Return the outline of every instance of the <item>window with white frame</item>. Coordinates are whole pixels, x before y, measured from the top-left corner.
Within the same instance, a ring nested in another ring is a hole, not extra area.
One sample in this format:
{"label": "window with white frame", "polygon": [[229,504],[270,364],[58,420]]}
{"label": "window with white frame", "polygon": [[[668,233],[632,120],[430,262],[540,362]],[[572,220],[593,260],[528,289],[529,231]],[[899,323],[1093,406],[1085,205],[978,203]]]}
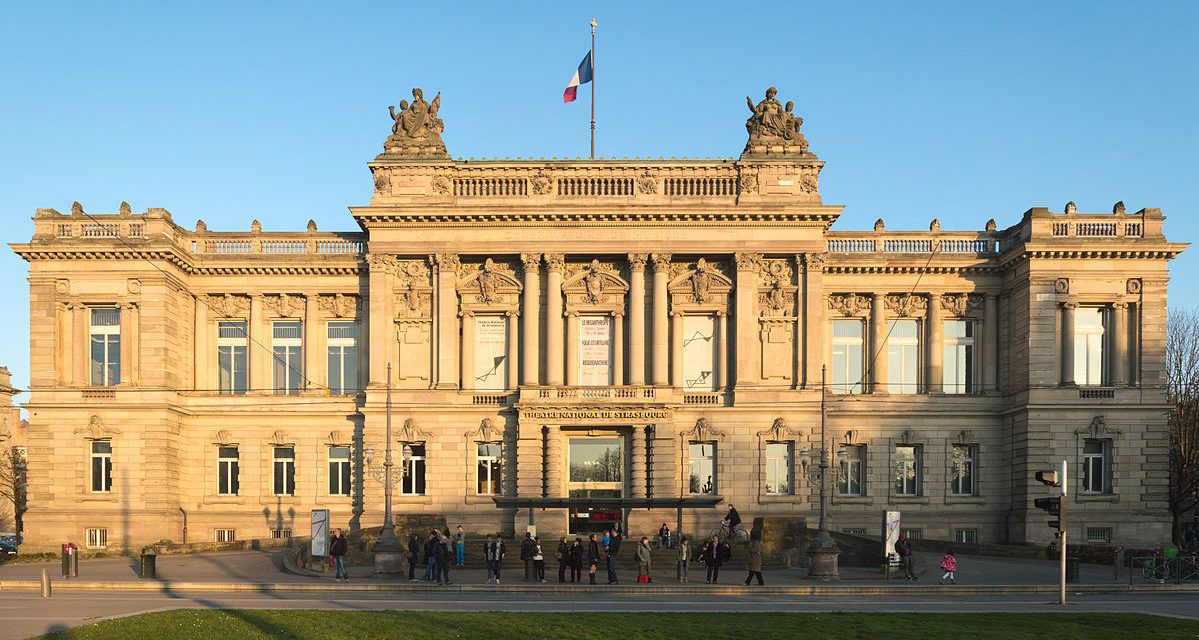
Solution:
{"label": "window with white frame", "polygon": [[714,494],[716,489],[715,479],[716,446],[715,442],[690,442],[689,447],[689,493],[694,494]]}
{"label": "window with white frame", "polygon": [[1104,315],[1102,307],[1078,307],[1075,312],[1075,326],[1074,377],[1076,384],[1083,386],[1099,386],[1104,384],[1105,373],[1104,358]]}
{"label": "window with white frame", "polygon": [[110,440],[95,440],[90,442],[91,489],[92,493],[106,493],[111,491],[112,481],[112,445]]}
{"label": "window with white frame", "polygon": [[274,359],[274,386],[276,394],[295,395],[299,393],[303,376],[302,345],[302,323],[297,321],[273,322],[272,331],[272,347]]}
{"label": "window with white frame", "polygon": [[295,452],[293,447],[287,446],[273,448],[273,494],[281,496],[290,496],[295,494]]}
{"label": "window with white frame", "polygon": [[974,322],[967,320],[954,320],[943,322],[943,377],[942,384],[943,392],[949,394],[967,394],[974,393]]}
{"label": "window with white frame", "polygon": [[845,452],[839,458],[838,494],[844,496],[863,496],[864,477],[865,445],[850,445],[846,444],[841,447]]}
{"label": "window with white frame", "polygon": [[772,495],[786,495],[792,492],[791,484],[792,442],[768,442],[766,446],[765,493]]}
{"label": "window with white frame", "polygon": [[400,464],[402,473],[401,484],[401,495],[424,495],[426,491],[426,447],[424,442],[402,443]]}
{"label": "window with white frame", "polygon": [[1085,439],[1083,445],[1082,492],[1087,493],[1107,493],[1110,489],[1107,475],[1111,441],[1104,439]]}
{"label": "window with white frame", "polygon": [[107,547],[107,528],[87,528],[85,531],[85,547],[94,549]]}
{"label": "window with white frame", "polygon": [[832,361],[832,379],[829,383],[831,392],[841,394],[854,394],[863,393],[863,324],[859,319],[833,321]]}
{"label": "window with white frame", "polygon": [[969,496],[974,495],[975,487],[974,481],[975,471],[975,449],[973,445],[960,444],[951,446],[950,495],[961,496]]}
{"label": "window with white frame", "polygon": [[239,492],[239,450],[237,446],[218,446],[218,495],[236,496]]}
{"label": "window with white frame", "polygon": [[219,393],[233,395],[246,393],[248,389],[248,342],[247,323],[243,321],[223,321],[218,323],[218,335],[217,339],[219,378]]}
{"label": "window with white frame", "polygon": [[234,529],[214,529],[214,541],[218,543],[230,543],[235,542],[236,538]]}
{"label": "window with white frame", "polygon": [[327,323],[327,350],[328,384],[329,392],[334,395],[354,394],[358,392],[357,322],[338,321]]}
{"label": "window with white frame", "polygon": [[894,461],[895,479],[894,490],[896,495],[905,496],[916,496],[920,494],[921,468],[920,461],[921,445],[900,445],[895,447],[894,454]]}
{"label": "window with white frame", "polygon": [[916,320],[901,319],[889,321],[887,342],[888,372],[888,392],[894,394],[914,394],[918,392],[919,376],[919,325]]}
{"label": "window with white frame", "polygon": [[120,310],[116,308],[95,308],[90,310],[91,382],[92,386],[113,386],[118,384],[120,379]]}
{"label": "window with white frame", "polygon": [[477,462],[476,467],[477,491],[478,495],[501,495],[502,445],[498,442],[477,443]]}
{"label": "window with white frame", "polygon": [[347,446],[331,446],[328,450],[328,476],[329,496],[349,496],[351,492],[351,448]]}

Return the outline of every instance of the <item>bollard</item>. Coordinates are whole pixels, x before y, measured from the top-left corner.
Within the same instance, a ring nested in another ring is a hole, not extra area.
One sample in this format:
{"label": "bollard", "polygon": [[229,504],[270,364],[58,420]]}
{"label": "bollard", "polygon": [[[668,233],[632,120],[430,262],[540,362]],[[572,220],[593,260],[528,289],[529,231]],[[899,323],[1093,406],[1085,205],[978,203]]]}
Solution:
{"label": "bollard", "polygon": [[51,597],[51,582],[47,570],[43,569],[41,576],[41,593],[43,598],[47,598]]}
{"label": "bollard", "polygon": [[1117,549],[1114,562],[1114,581],[1120,581],[1121,573],[1124,563],[1125,550],[1122,547]]}

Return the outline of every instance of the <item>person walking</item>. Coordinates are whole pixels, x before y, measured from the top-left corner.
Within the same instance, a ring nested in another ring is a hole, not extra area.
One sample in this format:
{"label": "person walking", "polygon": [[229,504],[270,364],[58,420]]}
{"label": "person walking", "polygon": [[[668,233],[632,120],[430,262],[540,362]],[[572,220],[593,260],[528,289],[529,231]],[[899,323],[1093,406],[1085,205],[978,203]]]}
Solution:
{"label": "person walking", "polygon": [[426,561],[426,569],[421,579],[423,582],[438,581],[439,572],[436,548],[439,544],[439,532],[434,528],[426,539],[424,546],[424,550]]}
{"label": "person walking", "polygon": [[558,580],[560,584],[566,582],[565,573],[569,563],[570,546],[567,540],[567,536],[561,536],[559,544],[555,552],[555,557],[558,562]]}
{"label": "person walking", "polygon": [[435,571],[432,581],[442,585],[447,585],[451,584],[449,577],[451,550],[451,540],[443,533],[438,536],[434,549],[436,564],[440,571]]}
{"label": "person walking", "polygon": [[524,564],[525,572],[524,581],[529,582],[533,580],[533,569],[532,552],[533,542],[531,533],[526,532],[525,537],[521,544],[520,558]]}
{"label": "person walking", "polygon": [[746,564],[748,572],[747,577],[743,583],[744,586],[749,586],[752,578],[756,577],[758,586],[764,585],[762,570],[762,557],[760,537],[760,532],[756,529],[751,535],[748,546]]}
{"label": "person walking", "polygon": [[502,562],[506,553],[506,547],[501,534],[493,542],[488,535],[488,542],[485,548],[485,555],[488,571],[488,582],[494,580],[495,584],[500,584],[500,574]]}
{"label": "person walking", "polygon": [[635,551],[635,556],[638,567],[638,583],[650,583],[651,559],[651,554],[648,537],[643,536],[640,541]]}
{"label": "person walking", "polygon": [[570,569],[572,583],[577,583],[581,581],[581,567],[583,560],[583,555],[584,551],[581,538],[577,536],[570,547],[568,562]]}
{"label": "person walking", "polygon": [[910,542],[902,532],[901,532],[895,545],[895,550],[899,557],[906,581],[916,581],[918,579],[913,570],[912,548]]}
{"label": "person walking", "polygon": [[455,549],[455,561],[457,566],[461,567],[465,566],[465,537],[463,525],[458,525],[453,538]]}
{"label": "person walking", "polygon": [[533,557],[536,580],[541,583],[545,583],[545,561],[541,541],[539,537],[534,537],[533,552]]}
{"label": "person walking", "polygon": [[613,585],[618,583],[617,575],[615,569],[615,559],[620,547],[621,542],[619,532],[614,528],[609,532],[608,541],[605,546],[606,556],[606,565],[608,576],[608,584]]}
{"label": "person walking", "polygon": [[956,584],[955,576],[957,568],[957,562],[953,551],[950,548],[940,562],[940,566],[945,572],[939,582],[939,584],[944,584],[946,579],[950,580],[950,584]]}
{"label": "person walking", "polygon": [[688,563],[692,560],[689,539],[687,536],[682,536],[676,550],[676,570],[678,581],[682,583],[688,583]]}
{"label": "person walking", "polygon": [[334,530],[332,539],[329,550],[330,557],[335,570],[335,582],[342,582],[344,577],[344,582],[349,582],[349,576],[345,566],[345,556],[348,546],[346,539],[342,534],[342,530],[339,528]]}
{"label": "person walking", "polygon": [[411,533],[407,544],[407,548],[405,553],[407,560],[409,569],[408,574],[408,579],[411,583],[416,581],[415,574],[415,569],[419,562],[421,548],[419,536],[415,533]]}
{"label": "person walking", "polygon": [[587,561],[590,585],[596,585],[595,577],[600,559],[599,545],[596,534],[592,533],[590,536],[587,551]]}

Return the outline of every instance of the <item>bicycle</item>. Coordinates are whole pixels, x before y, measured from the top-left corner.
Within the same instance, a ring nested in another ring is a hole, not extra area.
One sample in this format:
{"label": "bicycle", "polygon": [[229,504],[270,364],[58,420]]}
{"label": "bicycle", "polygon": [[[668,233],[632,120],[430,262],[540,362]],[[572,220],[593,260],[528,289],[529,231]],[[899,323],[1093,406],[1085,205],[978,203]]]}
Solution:
{"label": "bicycle", "polygon": [[725,540],[729,537],[733,538],[732,543],[739,543],[748,542],[750,536],[748,531],[741,527],[734,527],[731,531],[723,521],[721,524],[710,532],[708,538],[717,537],[721,540]]}

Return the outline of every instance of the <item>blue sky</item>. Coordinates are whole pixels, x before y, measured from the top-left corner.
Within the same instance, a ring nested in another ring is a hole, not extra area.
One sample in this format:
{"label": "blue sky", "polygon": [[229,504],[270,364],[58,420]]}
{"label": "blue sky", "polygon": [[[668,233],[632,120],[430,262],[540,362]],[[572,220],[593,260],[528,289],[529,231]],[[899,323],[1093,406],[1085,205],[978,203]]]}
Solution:
{"label": "blue sky", "polygon": [[[777,85],[782,101],[794,100],[812,150],[827,162],[820,186],[825,203],[847,206],[835,229],[868,229],[881,216],[890,229],[923,229],[936,217],[945,229],[980,229],[989,217],[1008,227],[1029,207],[1078,202],[1080,212],[1109,212],[1114,202],[1163,208],[1170,240],[1192,241],[1199,202],[1192,159],[1199,140],[1196,103],[1199,90],[1199,2],[982,2],[574,3],[98,3],[26,2],[7,5],[0,29],[0,206],[6,243],[28,241],[36,207],[68,209],[76,199],[91,213],[112,213],[124,199],[135,208],[164,207],[187,229],[202,218],[212,230],[247,230],[256,217],[266,230],[302,230],[310,217],[324,230],[354,229],[346,206],[367,204],[373,186],[365,163],[378,153],[391,124],[386,110],[419,85],[429,97],[441,91],[446,144],[454,157],[585,156],[588,152],[588,88],[574,104],[562,105],[561,92],[589,46],[588,19],[597,16],[597,155],[735,157],[745,143],[745,98]],[[0,317],[0,358],[20,386],[28,382],[27,264],[7,251],[0,253],[1,286],[11,312]],[[1189,306],[1199,291],[1194,254],[1172,262],[1171,306]]]}

